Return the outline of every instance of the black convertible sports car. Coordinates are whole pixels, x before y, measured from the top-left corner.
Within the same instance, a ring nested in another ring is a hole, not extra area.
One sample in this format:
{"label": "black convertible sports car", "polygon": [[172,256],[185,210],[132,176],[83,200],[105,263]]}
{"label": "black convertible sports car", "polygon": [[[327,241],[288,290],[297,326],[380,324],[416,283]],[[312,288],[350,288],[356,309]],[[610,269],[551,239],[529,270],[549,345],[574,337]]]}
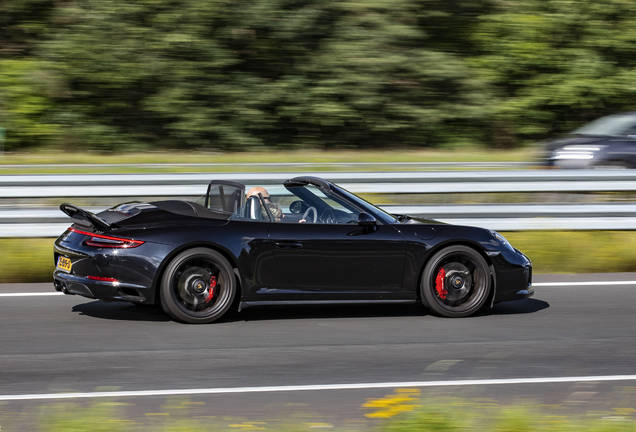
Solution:
{"label": "black convertible sports car", "polygon": [[232,182],[212,181],[205,195],[198,202],[182,201],[135,202],[120,205],[95,214],[69,204],[61,204],[60,209],[72,218],[73,224],[55,242],[54,286],[58,291],[106,301],[126,301],[142,304],[159,304],[174,319],[190,323],[207,323],[219,319],[233,304],[239,309],[254,305],[392,302],[421,302],[433,312],[446,317],[463,317],[473,314],[483,306],[532,296],[532,264],[525,255],[511,246],[500,234],[486,229],[446,224],[436,221],[389,214],[330,182],[314,177],[297,177],[246,198],[244,185]]}

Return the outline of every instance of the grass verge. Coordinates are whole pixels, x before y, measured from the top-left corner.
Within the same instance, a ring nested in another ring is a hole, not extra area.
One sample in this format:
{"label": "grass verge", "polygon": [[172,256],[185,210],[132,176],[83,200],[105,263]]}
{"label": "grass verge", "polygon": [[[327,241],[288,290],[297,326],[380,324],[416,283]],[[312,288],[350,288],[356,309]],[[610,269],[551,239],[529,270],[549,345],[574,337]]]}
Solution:
{"label": "grass verge", "polygon": [[[512,244],[531,258],[533,262],[535,274],[546,273],[584,273],[629,272],[636,271],[636,250],[632,245],[636,244],[636,232],[628,231],[527,231],[503,233]],[[53,255],[53,238],[2,238],[0,242],[0,260],[3,264],[0,268],[0,283],[21,282],[51,282],[54,268]]]}
{"label": "grass verge", "polygon": [[632,231],[522,231],[502,233],[514,247],[524,252],[533,261],[533,273],[538,274],[561,273],[599,273],[632,272],[636,271],[636,251],[633,246],[636,241],[636,232]]}
{"label": "grass verge", "polygon": [[199,411],[208,415],[192,416],[193,412],[182,406],[166,409],[162,416],[127,415],[126,409],[129,404],[110,402],[100,402],[82,406],[71,402],[43,406],[39,407],[39,416],[32,420],[4,414],[0,411],[0,420],[7,430],[22,430],[54,432],[106,432],[111,431],[128,432],[163,431],[198,432],[213,431],[218,432],[235,431],[308,432],[322,427],[337,431],[416,432],[436,431],[440,432],[463,431],[537,432],[541,431],[554,432],[636,432],[636,423],[633,418],[633,409],[625,409],[608,412],[601,411],[573,414],[562,408],[548,410],[529,405],[500,405],[496,403],[475,402],[466,399],[449,397],[431,399],[414,399],[412,404],[401,404],[403,411],[398,410],[390,416],[378,417],[366,416],[369,420],[362,425],[346,427],[335,426],[330,423],[301,422],[298,416],[287,419],[258,421],[211,415],[215,411],[203,406]]}
{"label": "grass verge", "polygon": [[[437,162],[532,162],[535,157],[535,150],[530,148],[511,150],[496,150],[466,147],[457,149],[435,150],[403,149],[398,148],[380,151],[327,150],[329,151],[306,150],[263,152],[225,153],[203,152],[157,152],[110,154],[76,153],[41,151],[34,153],[20,153],[10,154],[0,157],[0,174],[22,173],[93,173],[98,172],[117,173],[134,172],[241,171],[278,171],[281,167],[259,166],[245,167],[237,164],[297,163],[316,164],[343,163]],[[220,166],[190,167],[184,166],[159,167],[155,166],[134,166],[145,164],[224,164]],[[333,167],[303,166],[302,171],[321,170],[333,170]],[[346,170],[368,170],[368,167],[346,166]],[[45,165],[67,165],[70,164],[80,166],[53,167]],[[105,164],[128,164],[125,166],[113,167]],[[395,169],[406,170],[409,168],[402,166]],[[14,165],[27,165],[20,168]]]}
{"label": "grass verge", "polygon": [[51,238],[0,238],[0,261],[2,264],[0,267],[0,283],[52,282],[52,274],[55,266],[53,254],[53,246],[55,239]]}

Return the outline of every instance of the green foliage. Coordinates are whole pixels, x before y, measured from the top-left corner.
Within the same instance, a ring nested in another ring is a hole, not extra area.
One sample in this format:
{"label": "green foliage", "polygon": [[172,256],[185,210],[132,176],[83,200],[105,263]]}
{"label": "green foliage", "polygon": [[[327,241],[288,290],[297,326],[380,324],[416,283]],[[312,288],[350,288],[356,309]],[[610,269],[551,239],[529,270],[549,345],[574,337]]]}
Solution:
{"label": "green foliage", "polygon": [[8,128],[7,148],[14,149],[54,143],[66,149],[125,150],[210,148],[228,150],[311,148],[393,148],[397,146],[447,147],[466,143],[508,148],[566,131],[601,115],[634,109],[636,68],[636,4],[629,0],[361,0],[330,1],[308,0],[142,0],[131,2],[112,0],[4,0],[0,5],[0,126]]}
{"label": "green foliage", "polygon": [[50,119],[51,112],[53,108],[53,100],[47,93],[44,83],[51,78],[44,71],[40,62],[30,59],[0,59],[0,126],[6,128],[7,140],[4,148],[9,150],[45,144],[55,139],[59,133],[59,126]]}
{"label": "green foliage", "polygon": [[549,422],[542,421],[541,417],[538,413],[530,411],[529,409],[516,406],[504,407],[497,410],[498,411],[493,417],[492,432],[527,432],[550,429],[548,428]]}
{"label": "green foliage", "polygon": [[55,2],[52,0],[3,0],[0,3],[0,59],[9,58],[21,58],[31,55],[35,44],[42,39],[42,35],[44,34],[49,23],[49,17]]}
{"label": "green foliage", "polygon": [[[433,45],[449,45],[438,26],[428,35],[425,27],[443,15],[449,25],[454,23],[447,3],[428,1],[320,2],[287,0],[244,2],[142,1],[135,4],[93,0],[60,4],[51,14],[46,41],[39,45],[39,53],[67,85],[56,101],[55,121],[64,127],[65,145],[86,145],[94,149],[142,148],[146,145],[174,147],[240,149],[248,147],[333,146],[437,145],[449,141],[444,131],[453,125],[457,136],[463,134],[468,141],[477,132],[474,120],[483,117],[481,90],[459,58],[435,49]],[[449,44],[462,47],[455,37]],[[433,13],[431,6],[447,10]]]}
{"label": "green foliage", "polygon": [[[561,409],[556,413],[517,405],[481,404],[458,398],[439,397],[434,399],[419,400],[420,408],[375,422],[368,429],[380,432],[456,432],[465,431],[484,432],[488,431],[497,432],[635,432],[636,424],[631,416],[600,412],[571,415]],[[195,418],[188,412],[177,413],[172,410],[161,416],[151,417],[126,412],[124,403],[108,402],[82,404],[76,403],[65,403],[40,406],[39,429],[44,432],[99,432],[150,431],[183,432],[225,431],[236,430],[293,431],[298,432],[315,430],[316,425],[334,427],[330,424],[300,423],[293,418],[288,420],[244,421],[229,417],[211,416],[205,419]],[[339,426],[332,430],[341,431],[352,430],[350,425],[346,430]]]}
{"label": "green foliage", "polygon": [[313,77],[310,90],[302,104],[308,108],[308,115],[321,130],[325,145],[385,146],[393,144],[415,146],[420,145],[433,147],[457,138],[474,136],[478,131],[470,127],[471,123],[483,120],[485,103],[479,83],[474,80],[464,62],[458,56],[435,49],[421,21],[432,16],[429,5],[434,6],[435,2],[422,2],[381,0],[339,2],[334,4],[334,14],[340,18],[335,22],[330,36],[317,51],[311,62],[304,67],[306,74]]}
{"label": "green foliage", "polygon": [[96,403],[87,407],[79,407],[72,404],[57,404],[43,408],[42,418],[43,432],[81,432],[85,431],[98,432],[117,432],[130,431],[126,421],[119,420],[116,416],[117,412],[115,404],[109,403]]}
{"label": "green foliage", "polygon": [[[58,99],[57,119],[69,132],[71,141],[94,149],[109,150],[124,148],[144,148],[147,144],[192,147],[211,147],[211,129],[216,128],[240,141],[242,130],[235,121],[226,121],[234,103],[241,109],[243,100],[238,100],[227,92],[232,76],[226,77],[222,70],[233,62],[232,55],[214,39],[218,26],[215,21],[221,13],[224,6],[222,2],[160,1],[121,2],[115,1],[88,0],[68,4],[56,10],[52,20],[59,24],[51,30],[49,39],[42,47],[42,52],[58,73],[65,77],[67,85],[64,97]],[[226,139],[220,146],[229,147],[233,139]]]}
{"label": "green foliage", "polygon": [[483,116],[481,90],[460,59],[427,46],[427,35],[418,18],[430,19],[427,5],[405,0],[393,1],[307,2],[261,0],[245,2],[144,1],[124,4],[92,0],[57,8],[52,22],[61,22],[42,46],[42,54],[68,82],[66,97],[58,98],[58,121],[76,136],[72,140],[89,144],[92,148],[112,150],[122,146],[164,145],[174,147],[240,149],[252,147],[344,146],[435,145],[448,140],[443,132],[452,124],[469,138],[477,129],[463,126]]}
{"label": "green foliage", "polygon": [[425,401],[419,409],[411,413],[398,417],[391,421],[386,423],[382,428],[382,432],[455,432],[477,430],[473,419],[469,416],[461,415],[456,407],[448,407],[448,409],[442,409],[437,405]]}
{"label": "green foliage", "polygon": [[515,142],[519,139],[536,139],[571,130],[580,123],[611,113],[630,110],[635,107],[636,88],[633,84],[636,76],[636,3],[624,0],[508,0],[496,2],[497,7],[493,13],[480,17],[480,24],[472,35],[476,45],[482,54],[469,60],[496,91],[495,126],[493,132],[495,140]]}

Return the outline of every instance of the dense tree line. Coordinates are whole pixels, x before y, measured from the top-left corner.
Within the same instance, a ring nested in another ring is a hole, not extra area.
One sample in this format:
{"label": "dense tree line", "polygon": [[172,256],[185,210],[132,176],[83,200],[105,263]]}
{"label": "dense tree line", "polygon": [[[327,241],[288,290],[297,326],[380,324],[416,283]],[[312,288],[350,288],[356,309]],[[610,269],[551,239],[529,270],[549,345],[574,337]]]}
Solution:
{"label": "dense tree line", "polygon": [[54,144],[69,149],[116,150],[158,148],[204,148],[238,150],[253,148],[437,146],[471,143],[502,147],[516,146],[568,130],[600,115],[632,109],[636,100],[636,2],[631,0],[134,0],[0,0],[0,126],[7,128],[7,150]]}

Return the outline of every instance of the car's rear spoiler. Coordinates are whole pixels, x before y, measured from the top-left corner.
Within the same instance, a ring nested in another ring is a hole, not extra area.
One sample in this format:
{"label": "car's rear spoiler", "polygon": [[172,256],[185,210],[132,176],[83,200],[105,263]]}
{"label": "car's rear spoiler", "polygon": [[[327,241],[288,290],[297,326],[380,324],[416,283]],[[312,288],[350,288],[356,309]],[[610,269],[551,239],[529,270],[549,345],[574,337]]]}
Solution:
{"label": "car's rear spoiler", "polygon": [[111,225],[103,219],[96,215],[88,211],[71,204],[64,203],[60,205],[60,210],[69,216],[75,224],[88,228],[96,229],[100,231],[111,230]]}

